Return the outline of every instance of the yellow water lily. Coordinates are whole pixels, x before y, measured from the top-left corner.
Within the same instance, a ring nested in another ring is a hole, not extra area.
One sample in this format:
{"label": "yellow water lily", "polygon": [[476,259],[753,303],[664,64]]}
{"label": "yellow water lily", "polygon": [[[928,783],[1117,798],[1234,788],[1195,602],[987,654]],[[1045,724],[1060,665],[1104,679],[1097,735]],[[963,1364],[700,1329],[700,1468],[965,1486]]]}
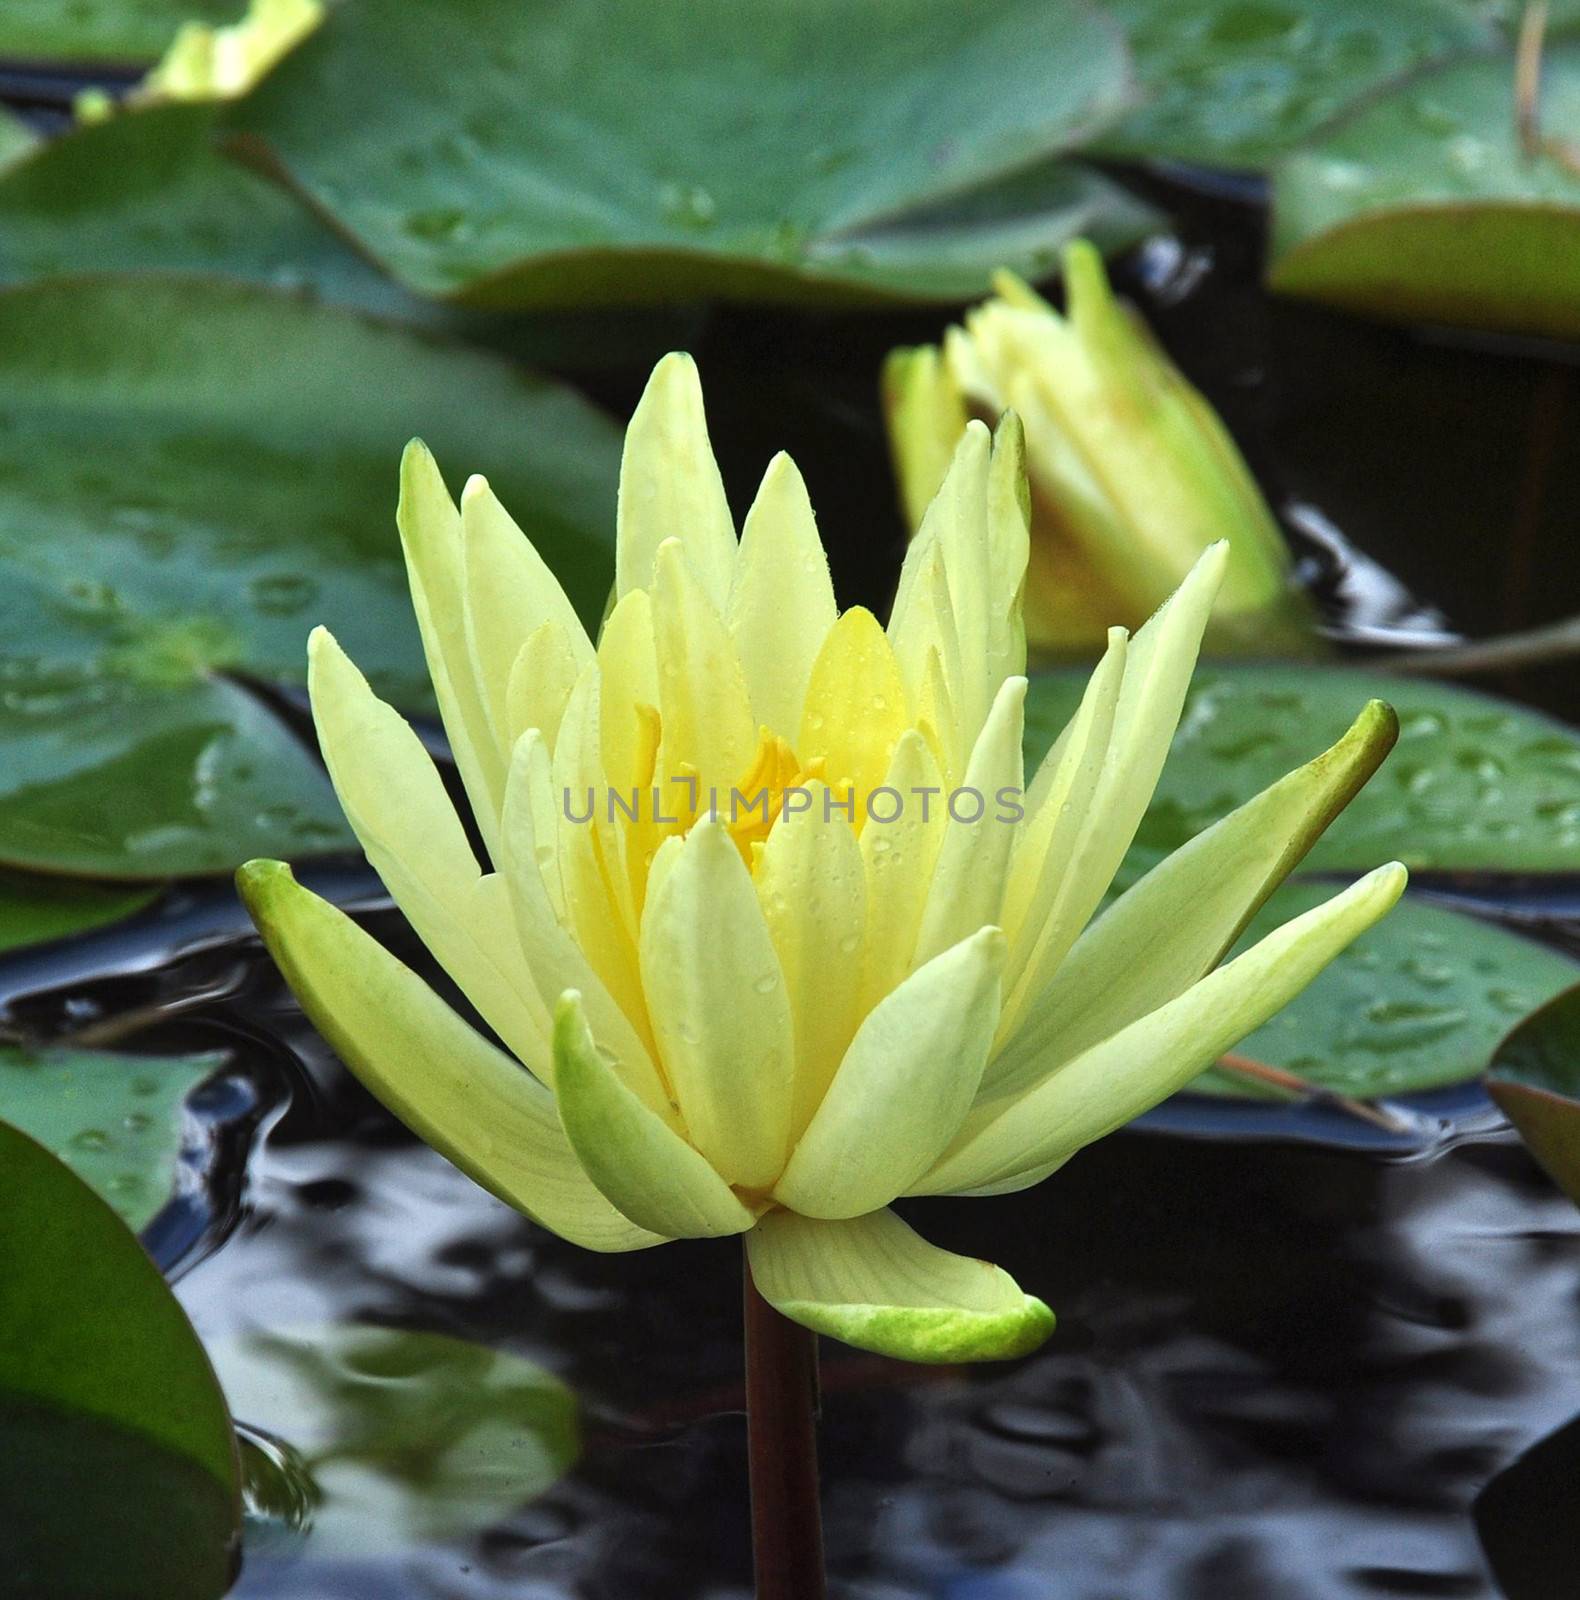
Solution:
{"label": "yellow water lily", "polygon": [[422,742],[320,628],[309,644],[312,710],[333,783],[370,860],[417,933],[495,1035],[486,1039],[358,926],[271,861],[248,864],[239,880],[260,930],[310,1017],[359,1077],[418,1133],[502,1199],[572,1242],[601,1252],[640,1249],[680,1237],[743,1234],[756,1287],[784,1316],[853,1344],[919,1361],[1017,1356],[1046,1338],[1053,1316],[999,1268],[929,1246],[889,1206],[906,1195],[991,1194],[1026,1187],[1188,1081],[1277,1010],[1399,897],[1405,871],[1388,865],[1219,967],[1247,920],[1373,770],[1395,736],[1393,713],[1374,702],[1336,746],[1197,837],[1093,919],[1142,817],[1167,752],[1227,552],[1216,545],[1135,638],[1116,628],[1071,724],[1025,784],[1021,599],[1028,535],[1019,425],[968,426],[906,559],[888,628],[861,607],[839,613],[805,484],[786,455],[771,462],[738,538],[709,444],[695,366],[676,354],[657,367],[629,428],[619,489],[615,596],[596,640],[484,480],[472,478],[455,506],[427,449],[415,443],[404,458],[398,519],[432,679],[484,854],[482,863]]}
{"label": "yellow water lily", "polygon": [[1100,647],[1110,625],[1139,626],[1161,603],[1210,544],[1226,539],[1230,552],[1207,636],[1210,648],[1311,652],[1314,637],[1307,603],[1291,584],[1291,560],[1282,535],[1235,442],[1210,404],[1169,359],[1137,315],[1113,295],[1099,252],[1084,239],[1067,245],[1063,256],[1067,311],[1063,315],[1011,272],[995,275],[996,294],[947,331],[942,345],[895,350],[884,367],[883,396],[903,506],[913,528],[919,527],[970,417],[992,420],[1012,408],[1025,428],[1033,506],[1026,602],[1027,634],[1034,648],[1060,652]]}

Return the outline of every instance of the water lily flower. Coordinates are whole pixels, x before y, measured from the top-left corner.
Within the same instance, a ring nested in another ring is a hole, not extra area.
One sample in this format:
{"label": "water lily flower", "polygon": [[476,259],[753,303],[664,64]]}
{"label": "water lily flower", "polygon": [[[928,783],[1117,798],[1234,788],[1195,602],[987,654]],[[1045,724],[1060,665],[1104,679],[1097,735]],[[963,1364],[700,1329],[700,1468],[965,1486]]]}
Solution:
{"label": "water lily flower", "polygon": [[416,932],[494,1034],[486,1038],[356,924],[273,862],[249,863],[239,880],[258,927],[308,1014],[354,1072],[407,1124],[493,1193],[578,1246],[624,1252],[684,1237],[743,1235],[757,1290],[788,1319],[865,1348],[924,1362],[1018,1356],[1048,1336],[1053,1315],[1000,1268],[932,1247],[889,1207],[904,1196],[993,1194],[1024,1188],[1190,1080],[1291,998],[1399,897],[1405,870],[1385,866],[1219,967],[1249,918],[1376,766],[1396,733],[1393,713],[1374,702],[1338,744],[1205,831],[1093,918],[1135,833],[1163,764],[1228,551],[1214,545],[1135,638],[1115,628],[1074,718],[1023,788],[1024,643],[1020,606],[1028,539],[1019,425],[968,425],[907,557],[888,628],[862,607],[839,613],[805,485],[788,456],[772,460],[738,539],[709,443],[694,364],[678,354],[661,361],[630,424],[619,488],[615,599],[596,640],[484,480],[472,478],[456,506],[421,443],[405,454],[398,520],[433,683],[485,858],[480,859],[425,747],[321,628],[309,644],[312,710],[333,783],[370,860]]}
{"label": "water lily flower", "polygon": [[136,105],[166,101],[201,101],[237,98],[251,90],[284,57],[320,26],[326,14],[324,0],[251,0],[244,16],[235,22],[218,26],[204,21],[188,21],[181,26],[160,62],[149,73],[129,97]]}
{"label": "water lily flower", "polygon": [[1208,635],[1209,648],[1311,652],[1314,638],[1306,601],[1291,585],[1289,552],[1274,518],[1222,420],[1155,342],[1142,320],[1112,293],[1099,252],[1084,239],[1066,246],[1063,265],[1068,308],[1064,316],[1009,271],[995,275],[996,294],[947,331],[942,345],[895,350],[884,367],[883,396],[904,510],[913,528],[919,527],[969,419],[1016,411],[1025,429],[1033,508],[1026,602],[1026,628],[1033,647],[1057,652],[1100,647],[1110,625],[1138,626],[1159,606],[1210,544],[1227,539],[1229,555]]}

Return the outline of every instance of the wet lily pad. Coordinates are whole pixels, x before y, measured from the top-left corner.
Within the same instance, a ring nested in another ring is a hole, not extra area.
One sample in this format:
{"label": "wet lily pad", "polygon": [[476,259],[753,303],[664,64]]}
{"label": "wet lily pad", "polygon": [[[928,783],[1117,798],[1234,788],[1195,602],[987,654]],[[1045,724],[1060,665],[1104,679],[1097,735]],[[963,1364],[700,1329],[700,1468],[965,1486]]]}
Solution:
{"label": "wet lily pad", "polygon": [[0,862],[82,874],[135,878],[224,871],[254,855],[299,856],[350,847],[350,836],[313,752],[248,682],[300,683],[310,627],[328,623],[388,698],[417,711],[432,703],[392,525],[399,451],[420,430],[456,479],[486,471],[590,619],[599,616],[610,580],[618,431],[567,390],[481,355],[325,308],[221,283],[122,282],[39,285],[0,294],[0,553],[10,578],[0,602],[0,743]]}
{"label": "wet lily pad", "polygon": [[[1505,54],[1460,62],[1404,84],[1277,168],[1268,285],[1278,291],[1384,317],[1573,336],[1580,331],[1580,143],[1563,155],[1548,147],[1527,154],[1514,126],[1513,56]],[[1580,121],[1580,44],[1549,48],[1542,68],[1541,125],[1554,135],[1571,141]]]}
{"label": "wet lily pad", "polygon": [[[560,1381],[528,1361],[441,1334],[393,1329],[345,1326],[258,1332],[214,1346],[214,1359],[237,1420],[279,1446],[276,1451],[249,1451],[249,1500],[261,1506],[296,1505],[313,1549],[325,1554],[380,1553],[447,1538],[486,1526],[549,1488],[574,1463],[580,1448],[576,1398]],[[299,1478],[295,1492],[277,1493],[269,1480],[284,1471]]]}
{"label": "wet lily pad", "polygon": [[162,54],[184,20],[224,23],[236,20],[246,9],[245,0],[68,0],[8,0],[0,10],[0,57],[50,63],[135,65],[151,62]]}
{"label": "wet lily pad", "polygon": [[84,932],[126,918],[151,903],[159,895],[156,889],[102,885],[59,878],[49,878],[0,870],[0,953]]}
{"label": "wet lily pad", "polygon": [[[1399,743],[1379,772],[1315,845],[1302,870],[1358,872],[1395,858],[1416,870],[1501,873],[1555,873],[1580,871],[1580,734],[1539,713],[1458,687],[1354,669],[1277,665],[1211,666],[1199,668],[1162,780],[1120,877],[1130,881],[1195,834],[1336,739],[1366,700],[1379,696],[1395,706],[1402,722]],[[1059,671],[1034,677],[1027,710],[1027,756],[1038,760],[1077,703],[1085,674]]]}
{"label": "wet lily pad", "polygon": [[[298,292],[388,315],[420,316],[422,304],[398,288],[335,235],[284,189],[220,153],[212,138],[215,109],[208,105],[170,104],[112,116],[106,121],[80,126],[29,150],[0,174],[0,283],[19,283],[38,278],[156,272],[216,275]],[[0,126],[0,168],[5,166],[4,129]]]}
{"label": "wet lily pad", "polygon": [[[1497,926],[1409,896],[1343,953],[1287,1008],[1236,1047],[1236,1055],[1296,1073],[1308,1081],[1349,1096],[1367,1098],[1415,1092],[1478,1077],[1510,1027],[1580,979],[1580,964]],[[1275,893],[1240,941],[1243,947],[1337,893],[1332,883],[1292,883]],[[1191,1086],[1196,1091],[1260,1097],[1261,1092],[1244,1078],[1213,1071]]]}
{"label": "wet lily pad", "polygon": [[1574,1200],[1580,1205],[1580,988],[1571,988],[1525,1021],[1500,1044],[1489,1069],[1488,1088],[1500,1108],[1514,1124],[1537,1159]]}
{"label": "wet lily pad", "polygon": [[27,1135],[0,1123],[0,1527],[5,1529],[6,1561],[0,1571],[0,1596],[161,1595],[176,1600],[215,1600],[227,1588],[240,1509],[237,1450],[223,1396],[201,1345],[165,1281],[120,1219],[89,1187]]}
{"label": "wet lily pad", "polygon": [[[1003,240],[964,219],[983,247],[974,269],[945,213],[895,261],[882,246],[851,259],[851,240],[1021,170],[1079,142],[1123,106],[1128,90],[1124,50],[1113,27],[1091,9],[1019,0],[972,12],[931,0],[779,0],[749,7],[722,0],[668,7],[635,0],[570,0],[551,8],[524,8],[512,0],[366,0],[341,8],[233,114],[235,126],[262,140],[306,194],[404,282],[422,293],[498,306],[690,298],[925,295],[938,275],[984,289]],[[943,267],[920,268],[919,251],[930,240]]]}
{"label": "wet lily pad", "polygon": [[1492,42],[1496,35],[1475,6],[1451,0],[1180,0],[1108,0],[1104,9],[1122,25],[1134,55],[1143,102],[1098,140],[1098,148],[1110,155],[1171,160],[1228,168],[1258,168],[1305,141],[1334,116],[1394,78],[1448,54]]}
{"label": "wet lily pad", "polygon": [[225,1058],[218,1054],[157,1058],[78,1050],[5,1047],[0,1048],[0,1116],[41,1143],[111,1204],[133,1230],[144,1229],[171,1196],[181,1151],[185,1100],[192,1090],[222,1067]]}

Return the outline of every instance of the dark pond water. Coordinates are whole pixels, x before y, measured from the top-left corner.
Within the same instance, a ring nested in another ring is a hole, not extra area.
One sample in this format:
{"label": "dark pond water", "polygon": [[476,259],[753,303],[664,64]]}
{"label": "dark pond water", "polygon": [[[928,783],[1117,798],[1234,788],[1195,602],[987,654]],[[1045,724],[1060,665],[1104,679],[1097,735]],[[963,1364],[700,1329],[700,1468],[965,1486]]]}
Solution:
{"label": "dark pond water", "polygon": [[[825,1352],[825,1499],[834,1593],[848,1600],[1323,1600],[1495,1596],[1471,1507],[1491,1479],[1580,1411],[1580,1221],[1472,1092],[1424,1107],[1453,1131],[1389,1145],[1335,1115],[1178,1103],[1022,1196],[911,1208],[926,1235],[949,1248],[990,1254],[1061,1314],[1045,1351],[1012,1367],[917,1370],[831,1346]],[[247,936],[239,907],[217,889],[185,895],[128,928],[6,963],[0,990],[12,1018],[39,1032],[201,993],[209,997],[135,1035],[132,1048],[229,1048],[233,1068],[200,1099],[202,1186],[156,1222],[149,1238],[205,1339],[318,1322],[360,1321],[460,1335],[528,1356],[569,1383],[585,1406],[585,1453],[558,1486],[479,1536],[343,1560],[255,1550],[236,1590],[248,1600],[687,1600],[749,1593],[737,1248],[720,1242],[610,1258],[580,1252],[533,1228],[414,1142],[337,1067]],[[1230,423],[1283,512],[1339,634],[1360,650],[1394,637],[1496,632],[1580,610],[1580,412],[1570,352],[1386,329],[1268,300],[1255,286],[1260,213],[1243,198],[1173,188],[1181,232],[1131,255],[1119,277]],[[692,327],[731,494],[743,505],[771,452],[788,446],[805,469],[846,602],[886,603],[901,544],[874,390],[878,360],[892,344],[936,337],[938,316],[843,318],[719,310]],[[1553,1478],[1572,1457],[1487,1512],[1493,1543],[1553,1532]],[[1519,1600],[1580,1595],[1580,1539],[1565,1541],[1562,1512],[1556,1554],[1507,1591]],[[1580,893],[1561,885],[1512,904],[1501,888],[1482,893],[1481,909],[1529,914],[1573,940]],[[1564,715],[1580,714],[1574,667],[1566,663],[1498,686]],[[646,357],[627,368],[570,374],[618,411],[634,403]],[[377,885],[351,867],[323,886],[376,907]],[[409,953],[398,919],[375,908],[373,929]],[[290,1483],[261,1464],[270,1497],[289,1500]]]}

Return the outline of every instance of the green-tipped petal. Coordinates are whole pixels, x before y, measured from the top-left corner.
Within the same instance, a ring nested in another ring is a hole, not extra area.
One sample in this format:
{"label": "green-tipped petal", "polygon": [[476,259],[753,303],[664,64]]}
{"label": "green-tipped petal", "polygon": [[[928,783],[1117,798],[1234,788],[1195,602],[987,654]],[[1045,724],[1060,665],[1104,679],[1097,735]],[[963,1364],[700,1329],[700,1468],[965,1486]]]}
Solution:
{"label": "green-tipped petal", "polygon": [[1377,769],[1397,738],[1398,719],[1386,703],[1372,700],[1341,740],[1315,760],[1293,771],[1165,859],[1107,910],[1082,936],[1049,985],[1032,1001],[1023,1023],[994,1064],[993,1096],[1018,1094],[1069,1059],[1178,996],[1218,963],[1256,912]]}
{"label": "green-tipped petal", "polygon": [[1408,876],[1403,866],[1393,862],[1278,930],[1165,1005],[1089,1049],[984,1120],[973,1117],[941,1161],[911,1192],[925,1194],[1008,1190],[1021,1175],[1027,1185],[1084,1146],[1108,1134],[1185,1085],[1300,993],[1338,953],[1381,918],[1400,897]]}
{"label": "green-tipped petal", "polygon": [[1134,837],[1154,791],[1179,720],[1201,642],[1229,552],[1222,541],[1204,552],[1176,592],[1129,643],[1109,745],[1071,861],[1041,928],[1024,930],[1033,941],[1015,987],[1006,998],[1007,1027],[1047,984],[1100,903]]}
{"label": "green-tipped petal", "polygon": [[615,1208],[639,1226],[670,1237],[713,1237],[745,1232],[756,1218],[697,1150],[642,1103],[595,1045],[577,992],[568,990],[557,1006],[554,1038],[555,1094],[565,1134],[588,1176]]}
{"label": "green-tipped petal", "polygon": [[587,1177],[563,1132],[552,1095],[518,1065],[477,1034],[416,975],[336,908],[296,883],[286,864],[259,859],[240,868],[237,885],[266,944],[310,1020],[359,1079],[410,1128],[496,1197],[580,1247],[608,1252],[638,1249],[664,1242],[663,1236],[637,1226],[618,1212]]}
{"label": "green-tipped petal", "polygon": [[907,1361],[937,1364],[1018,1358],[1038,1349],[1053,1331],[1055,1318],[1044,1302],[1023,1293],[1006,1272],[987,1262],[946,1252],[927,1243],[890,1210],[839,1221],[820,1221],[779,1210],[765,1215],[745,1241],[756,1289],[790,1320],[854,1346]]}
{"label": "green-tipped petal", "polygon": [[691,356],[672,352],[657,364],[628,426],[620,475],[617,518],[616,599],[635,589],[652,588],[657,551],[666,539],[679,538],[701,586],[722,616],[728,601],[736,555],[736,539],[722,481],[709,443],[700,380]]}
{"label": "green-tipped petal", "polygon": [[963,395],[936,346],[896,349],[887,357],[882,370],[881,395],[903,507],[910,527],[917,527],[946,476],[954,451],[969,418]]}
{"label": "green-tipped petal", "polygon": [[974,1098],[997,1024],[1004,939],[998,928],[987,927],[934,958],[894,990],[864,1019],[774,1191],[775,1198],[796,1212],[819,1218],[851,1218],[880,1209],[929,1169],[957,1132]]}

